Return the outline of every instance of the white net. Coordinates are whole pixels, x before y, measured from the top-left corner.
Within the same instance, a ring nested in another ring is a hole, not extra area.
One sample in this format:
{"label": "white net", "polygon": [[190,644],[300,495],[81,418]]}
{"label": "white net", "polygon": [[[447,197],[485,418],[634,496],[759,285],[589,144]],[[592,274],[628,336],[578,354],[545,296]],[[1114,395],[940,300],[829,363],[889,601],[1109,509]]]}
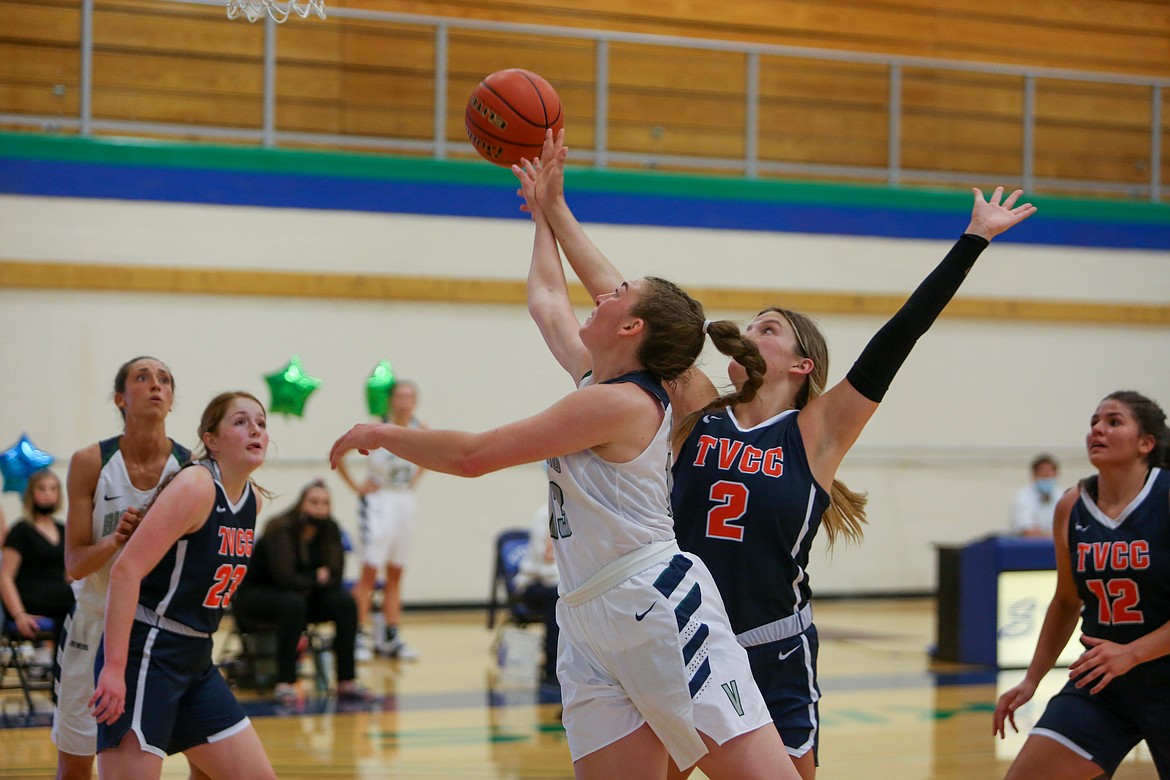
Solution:
{"label": "white net", "polygon": [[293,13],[303,18],[307,18],[310,13],[316,13],[320,19],[326,19],[324,0],[290,0],[282,3],[275,0],[227,0],[227,18],[234,19],[243,16],[250,22],[255,22],[267,14],[278,24],[286,21]]}

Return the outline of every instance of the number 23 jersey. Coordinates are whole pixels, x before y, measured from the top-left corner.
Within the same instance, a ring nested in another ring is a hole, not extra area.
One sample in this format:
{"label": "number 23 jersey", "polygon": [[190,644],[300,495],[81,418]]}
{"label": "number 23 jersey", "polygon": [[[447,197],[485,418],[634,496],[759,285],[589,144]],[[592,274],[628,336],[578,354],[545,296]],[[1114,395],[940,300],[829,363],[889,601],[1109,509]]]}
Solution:
{"label": "number 23 jersey", "polygon": [[723,596],[734,632],[739,634],[797,613],[812,597],[806,571],[810,548],[830,496],[813,478],[797,422],[798,412],[791,409],[747,430],[741,427],[728,407],[703,414],[684,443],[674,467],[672,504],[679,547],[700,557],[709,568]]}
{"label": "number 23 jersey", "polygon": [[217,630],[224,610],[246,573],[252,553],[257,503],[251,483],[247,483],[239,500],[233,504],[229,501],[219,478],[218,466],[212,461],[196,461],[187,467],[203,466],[210,470],[214,478],[215,502],[206,522],[197,530],[180,538],[142,581],[139,603],[159,615],[176,621],[194,630],[211,634]]}

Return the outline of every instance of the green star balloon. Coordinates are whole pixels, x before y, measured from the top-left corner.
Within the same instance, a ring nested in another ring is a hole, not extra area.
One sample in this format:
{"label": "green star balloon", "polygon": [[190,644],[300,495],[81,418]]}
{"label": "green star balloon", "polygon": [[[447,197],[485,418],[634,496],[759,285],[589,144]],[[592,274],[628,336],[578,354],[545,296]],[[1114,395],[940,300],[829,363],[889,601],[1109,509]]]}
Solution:
{"label": "green star balloon", "polygon": [[386,360],[381,360],[373,370],[366,383],[366,397],[369,413],[376,416],[384,416],[388,414],[389,406],[389,396],[395,382],[395,375],[392,365]]}
{"label": "green star balloon", "polygon": [[293,355],[285,367],[264,377],[270,388],[271,394],[270,412],[275,412],[303,416],[305,404],[308,398],[322,383],[320,379],[311,376],[304,371],[298,356]]}

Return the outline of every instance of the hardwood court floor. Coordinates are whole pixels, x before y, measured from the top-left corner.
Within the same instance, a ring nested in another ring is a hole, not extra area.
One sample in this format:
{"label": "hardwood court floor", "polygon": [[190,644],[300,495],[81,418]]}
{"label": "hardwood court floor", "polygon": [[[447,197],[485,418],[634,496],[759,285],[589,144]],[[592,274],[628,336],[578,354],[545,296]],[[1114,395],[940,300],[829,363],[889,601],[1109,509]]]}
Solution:
{"label": "hardwood court floor", "polygon": [[[557,703],[540,704],[540,693],[526,681],[501,680],[491,649],[493,634],[485,628],[483,611],[459,613],[407,613],[403,636],[422,653],[416,664],[379,660],[359,666],[360,678],[383,696],[373,707],[346,705],[310,697],[302,707],[278,709],[251,694],[240,693],[279,776],[294,780],[322,778],[456,778],[460,780],[573,777]],[[822,734],[820,780],[927,780],[981,780],[1002,777],[1023,737],[1000,742],[991,736],[991,713],[998,692],[1020,680],[1018,671],[982,677],[971,670],[932,668],[927,655],[935,631],[934,600],[820,601],[815,608],[821,638]],[[56,760],[46,725],[22,727],[22,702],[9,689],[0,693],[0,746],[0,777],[51,777]],[[1139,749],[1114,776],[1119,780],[1154,780],[1157,776],[1148,755]],[[1034,718],[1065,672],[1055,671],[1024,718]],[[186,777],[186,762],[179,755],[164,762],[164,777]]]}

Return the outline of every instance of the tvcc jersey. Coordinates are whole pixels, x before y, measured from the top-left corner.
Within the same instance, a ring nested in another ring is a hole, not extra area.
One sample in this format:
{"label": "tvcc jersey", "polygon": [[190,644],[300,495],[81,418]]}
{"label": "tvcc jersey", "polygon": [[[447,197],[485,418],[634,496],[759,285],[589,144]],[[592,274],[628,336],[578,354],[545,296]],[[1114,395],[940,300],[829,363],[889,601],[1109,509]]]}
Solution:
{"label": "tvcc jersey", "polygon": [[811,591],[806,571],[810,548],[831,497],[813,478],[798,424],[798,410],[788,410],[751,428],[742,428],[730,407],[703,414],[684,443],[675,464],[672,504],[679,547],[700,557],[709,568],[724,598],[734,632],[739,634],[796,614],[810,601]]}
{"label": "tvcc jersey", "polygon": [[1170,472],[1155,468],[1150,473],[1142,490],[1116,518],[1107,517],[1083,488],[1070,513],[1068,529],[1069,553],[1078,593],[1083,601],[1082,630],[1084,634],[1119,643],[1128,643],[1166,624],[1170,619]]}
{"label": "tvcc jersey", "polygon": [[250,482],[246,486],[239,500],[234,504],[230,502],[220,481],[218,465],[212,460],[200,460],[190,465],[208,468],[213,475],[216,495],[211,512],[201,528],[180,538],[142,581],[139,602],[161,616],[178,622],[194,630],[211,634],[216,631],[225,608],[229,606],[232,596],[247,572],[253,549],[257,501]]}

